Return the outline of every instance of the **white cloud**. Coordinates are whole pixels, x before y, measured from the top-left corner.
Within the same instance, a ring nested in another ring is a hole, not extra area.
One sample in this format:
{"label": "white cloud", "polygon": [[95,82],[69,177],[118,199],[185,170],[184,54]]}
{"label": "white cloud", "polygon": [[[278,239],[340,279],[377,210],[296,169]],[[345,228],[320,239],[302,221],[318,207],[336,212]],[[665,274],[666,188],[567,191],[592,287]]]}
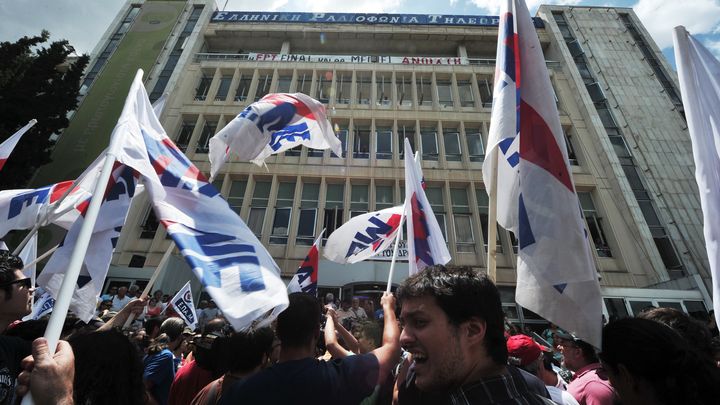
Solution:
{"label": "white cloud", "polygon": [[703,44],[715,57],[720,59],[720,40],[707,40],[703,42]]}
{"label": "white cloud", "polygon": [[[525,0],[532,16],[541,4],[554,5],[575,5],[579,4],[581,0]],[[489,15],[496,15],[500,13],[501,1],[497,0],[469,0],[469,2],[484,10],[485,13]]]}
{"label": "white cloud", "polygon": [[[339,2],[335,0],[317,0],[310,2],[303,0],[274,0],[270,9],[274,11],[320,12],[377,13],[387,13],[398,12],[404,0],[355,0],[343,2]],[[263,11],[268,10],[267,4],[262,2],[243,0],[230,0],[225,8],[228,11]],[[220,7],[224,6],[224,2],[220,1]]]}
{"label": "white cloud", "polygon": [[689,32],[694,35],[715,32],[720,21],[720,4],[713,0],[685,0],[681,1],[671,0],[641,0],[632,7],[661,50],[672,45],[672,29],[678,25],[684,25]]}

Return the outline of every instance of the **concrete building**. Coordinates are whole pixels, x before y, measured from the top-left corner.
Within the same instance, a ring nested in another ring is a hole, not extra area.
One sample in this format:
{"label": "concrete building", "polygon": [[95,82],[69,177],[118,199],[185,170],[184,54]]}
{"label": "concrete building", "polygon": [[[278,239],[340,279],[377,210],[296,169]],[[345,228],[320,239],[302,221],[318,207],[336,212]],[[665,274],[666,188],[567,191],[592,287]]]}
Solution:
{"label": "concrete building", "polygon": [[[98,107],[91,99],[104,79],[118,84],[117,94],[122,94],[113,66],[125,76],[144,65],[147,89],[154,100],[166,91],[170,93],[161,119],[168,133],[203,172],[209,172],[208,139],[246,106],[271,92],[303,92],[327,104],[331,120],[344,145],[342,159],[329,152],[297,148],[267,159],[267,170],[245,162],[228,163],[215,182],[229,203],[265,245],[289,280],[317,235],[326,228],[326,235],[356,214],[401,204],[404,198],[402,141],[406,136],[421,155],[428,196],[454,259],[450,264],[486,269],[488,203],[481,172],[490,119],[498,17],[486,16],[217,12],[213,1],[149,1],[129,1],[97,48],[86,80],[89,90],[76,116]],[[541,6],[535,21],[556,95],[561,122],[566,135],[574,179],[592,239],[608,317],[632,315],[648,305],[672,306],[696,314],[710,308],[709,273],[690,143],[674,72],[630,8]],[[170,242],[146,201],[134,204],[115,253],[107,283],[146,283]],[[321,294],[377,296],[384,290],[390,261],[386,257],[347,266],[321,260],[319,280]],[[513,303],[517,243],[513,235],[499,228],[497,280],[509,318],[529,325],[543,321]],[[135,64],[119,51],[139,40],[129,34],[151,28],[158,9],[173,10],[160,48],[153,46],[152,65]],[[166,291],[180,288],[191,273],[180,257],[173,257],[158,286]],[[104,52],[122,29],[127,30],[113,55]],[[407,263],[400,263],[394,278],[395,284],[407,276]],[[99,148],[86,156],[91,161],[103,148]],[[106,68],[91,67],[106,58]],[[86,129],[74,142],[88,135]],[[96,130],[93,136],[111,132]]]}

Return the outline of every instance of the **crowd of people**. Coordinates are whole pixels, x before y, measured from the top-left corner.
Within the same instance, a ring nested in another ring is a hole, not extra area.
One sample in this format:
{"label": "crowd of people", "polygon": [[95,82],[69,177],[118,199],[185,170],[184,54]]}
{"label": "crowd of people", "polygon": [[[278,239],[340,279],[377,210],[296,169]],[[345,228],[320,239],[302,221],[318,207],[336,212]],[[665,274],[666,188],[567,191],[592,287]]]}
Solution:
{"label": "crowd of people", "polygon": [[[137,288],[111,290],[102,297],[98,320],[87,324],[68,317],[61,340],[53,354],[42,336],[47,320],[19,322],[31,310],[33,284],[21,273],[22,261],[6,252],[0,254],[0,405],[18,403],[21,397],[31,392],[35,404],[529,404],[716,404],[720,395],[720,351],[715,323],[704,324],[675,309],[654,308],[637,317],[611,321],[604,328],[600,349],[553,325],[540,335],[532,336],[507,328],[497,287],[484,275],[469,269],[432,266],[404,281],[395,294],[384,293],[376,309],[374,300],[355,298],[337,303],[331,293],[321,301],[306,293],[289,294],[289,305],[270,326],[235,332],[212,302],[201,303],[204,322],[196,332],[186,327],[183,320],[168,313],[166,295],[157,290],[150,299],[137,298]],[[121,329],[130,315],[140,318],[137,329]]]}

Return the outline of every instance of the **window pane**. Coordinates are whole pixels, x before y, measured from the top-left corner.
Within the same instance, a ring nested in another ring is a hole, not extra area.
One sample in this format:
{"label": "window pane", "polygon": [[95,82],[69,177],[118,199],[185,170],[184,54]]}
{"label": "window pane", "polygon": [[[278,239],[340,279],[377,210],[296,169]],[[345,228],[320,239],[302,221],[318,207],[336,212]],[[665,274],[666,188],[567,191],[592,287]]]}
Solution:
{"label": "window pane", "polygon": [[458,252],[475,252],[475,247],[472,229],[472,221],[470,215],[454,215],[456,246]]}
{"label": "window pane", "polygon": [[453,105],[452,88],[452,84],[450,80],[438,80],[436,85],[437,90],[438,102],[441,107],[452,107]]}
{"label": "window pane", "polygon": [[369,188],[368,185],[352,185],[351,190],[351,210],[358,210],[366,212],[368,211],[368,192]]}
{"label": "window pane", "polygon": [[472,89],[471,82],[466,80],[467,81],[458,81],[458,88],[461,106],[464,107],[474,107],[474,95]]}
{"label": "window pane", "polygon": [[292,76],[290,75],[279,76],[278,81],[277,92],[280,93],[289,93],[290,91],[291,84],[292,80]]}
{"label": "window pane", "polygon": [[209,153],[209,140],[215,133],[217,125],[217,121],[206,121],[203,128],[200,138],[196,146],[196,153]]}
{"label": "window pane", "polygon": [[604,298],[604,302],[608,312],[609,317],[608,321],[612,321],[629,317],[629,314],[622,298]]}
{"label": "window pane", "polygon": [[266,208],[252,207],[250,211],[248,219],[247,224],[249,228],[256,236],[260,237],[262,232],[263,225],[265,212]]}
{"label": "window pane", "polygon": [[370,127],[356,127],[355,130],[355,134],[353,142],[353,158],[369,158],[370,142]]}
{"label": "window pane", "polygon": [[188,121],[183,121],[180,131],[176,139],[176,145],[180,150],[184,152],[186,151],[191,137],[194,129],[195,123]]}
{"label": "window pane", "polygon": [[400,106],[409,107],[413,105],[411,74],[407,73],[397,73],[395,79],[397,96],[398,98],[396,103]]}
{"label": "window pane", "polygon": [[294,197],[295,183],[281,182],[279,185],[276,204],[277,207],[291,207],[293,202]]}
{"label": "window pane", "polygon": [[202,101],[206,99],[212,80],[212,77],[207,76],[203,75],[196,90],[195,100]]}
{"label": "window pane", "polygon": [[[348,132],[347,128],[341,129],[338,128],[338,130],[336,130],[336,134],[342,145],[342,151],[343,157],[347,157],[347,142]],[[339,157],[333,152],[331,152],[331,156],[335,157]]]}
{"label": "window pane", "polygon": [[393,134],[391,128],[378,128],[377,132],[376,147],[376,159],[392,159],[392,144]]}
{"label": "window pane", "polygon": [[432,106],[432,100],[431,85],[432,83],[431,76],[427,75],[416,75],[416,83],[418,102],[419,106]]}
{"label": "window pane", "polygon": [[287,243],[287,239],[288,231],[291,215],[291,208],[277,208],[275,211],[275,217],[274,217],[271,235],[270,242],[280,244]]}
{"label": "window pane", "polygon": [[421,128],[422,156],[423,160],[438,160],[438,154],[437,141],[436,130],[433,128]]}
{"label": "window pane", "polygon": [[377,95],[376,104],[378,105],[389,106],[391,103],[391,73],[376,73],[376,97]]}
{"label": "window pane", "polygon": [[344,196],[343,198],[344,190],[344,184],[328,184],[326,192],[326,207],[333,207],[338,206],[342,208],[343,202]]}
{"label": "window pane", "polygon": [[252,80],[252,73],[244,73],[241,77],[238,83],[234,100],[237,101],[245,101],[247,98]]}
{"label": "window pane", "polygon": [[314,208],[310,209],[302,209],[300,213],[296,243],[299,245],[305,245],[309,246],[312,245],[315,231],[317,209]]}
{"label": "window pane", "polygon": [[389,208],[393,206],[393,186],[385,185],[376,185],[376,210],[384,209],[385,208]]}
{"label": "window pane", "polygon": [[336,79],[337,90],[336,99],[336,104],[350,104],[351,93],[352,79],[352,73],[348,72],[338,72]]}
{"label": "window pane", "polygon": [[314,183],[304,183],[303,185],[301,201],[301,205],[303,208],[310,207],[317,207],[317,200],[318,202],[320,184]]}
{"label": "window pane", "polygon": [[483,107],[488,108],[492,107],[493,85],[492,79],[488,78],[478,78],[478,84],[480,92],[480,97]]}
{"label": "window pane", "polygon": [[255,185],[252,202],[252,206],[259,207],[267,207],[268,203],[271,185],[270,181],[256,181]]}
{"label": "window pane", "polygon": [[312,82],[312,73],[298,73],[297,83],[295,91],[308,95],[310,95],[311,86]]}
{"label": "window pane", "polygon": [[260,74],[258,84],[256,91],[254,99],[255,101],[259,101],[263,97],[269,93],[272,80],[272,74]]}
{"label": "window pane", "polygon": [[232,75],[223,75],[220,80],[219,87],[215,97],[215,101],[225,101],[226,98],[229,91],[232,80]]}
{"label": "window pane", "polygon": [[371,77],[369,72],[365,72],[359,73],[359,71],[356,75],[357,89],[357,96],[356,103],[364,105],[370,104],[371,92]]}
{"label": "window pane", "polygon": [[228,203],[235,212],[239,214],[242,207],[244,195],[246,190],[247,184],[247,180],[238,180],[232,181],[229,194],[227,198]]}
{"label": "window pane", "polygon": [[402,159],[404,155],[404,139],[407,138],[414,152],[416,150],[415,145],[415,129],[414,125],[406,125],[398,124],[398,145],[399,157]]}
{"label": "window pane", "polygon": [[479,128],[466,128],[466,138],[468,145],[469,150],[468,152],[470,161],[477,162],[482,162],[484,159],[484,148],[482,136]]}
{"label": "window pane", "polygon": [[456,129],[449,129],[444,132],[444,137],[445,155],[447,161],[461,161],[461,152],[459,138],[459,134]]}

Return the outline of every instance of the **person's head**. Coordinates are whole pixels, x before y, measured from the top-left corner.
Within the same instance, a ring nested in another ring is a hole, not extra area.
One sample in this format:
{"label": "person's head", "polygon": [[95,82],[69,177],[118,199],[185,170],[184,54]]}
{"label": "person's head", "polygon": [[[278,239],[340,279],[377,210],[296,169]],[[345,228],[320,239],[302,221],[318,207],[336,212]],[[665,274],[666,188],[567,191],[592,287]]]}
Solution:
{"label": "person's head", "polygon": [[101,302],[99,307],[100,311],[104,311],[109,310],[112,306],[112,301],[108,300],[105,300]]}
{"label": "person's head", "polygon": [[149,307],[156,307],[158,305],[158,301],[155,297],[149,299],[148,304]]}
{"label": "person's head", "polygon": [[370,312],[367,314],[369,315],[374,312],[374,302],[370,299],[369,299],[365,301],[364,310],[365,308],[366,312]]}
{"label": "person's head", "polygon": [[113,286],[109,288],[108,293],[110,295],[116,295],[118,291],[118,288],[115,286]]}
{"label": "person's head", "polygon": [[358,342],[360,353],[368,353],[381,346],[382,344],[383,327],[375,321],[365,321],[358,324],[355,336]]}
{"label": "person's head", "polygon": [[486,276],[465,268],[448,269],[441,265],[429,267],[405,280],[398,290],[398,297],[401,307],[400,319],[403,329],[400,338],[401,346],[411,353],[415,362],[416,386],[423,391],[437,391],[463,385],[473,370],[501,370],[507,362],[507,348],[505,344],[501,303],[498,289]]}
{"label": "person's head", "polygon": [[128,295],[131,297],[138,297],[140,294],[139,290],[139,286],[135,284],[131,285],[128,291]]}
{"label": "person's head", "polygon": [[358,309],[359,307],[360,301],[358,297],[353,297],[351,303],[352,308],[354,309]]}
{"label": "person's head", "polygon": [[210,309],[214,309],[217,308],[217,305],[214,300],[209,300],[208,305],[208,306]]}
{"label": "person's head", "polygon": [[199,304],[198,305],[198,309],[204,309],[208,307],[208,301],[206,300],[200,300]]}
{"label": "person's head", "polygon": [[322,310],[320,303],[314,296],[306,293],[293,293],[288,296],[289,300],[289,304],[288,308],[278,315],[277,320],[276,332],[282,344],[282,347],[295,348],[314,347],[320,333],[320,325]]}
{"label": "person's head", "polygon": [[156,302],[161,302],[162,300],[163,294],[162,290],[156,290],[153,294],[153,298],[154,298],[158,301]]}
{"label": "person's head", "polygon": [[185,322],[180,318],[176,317],[172,317],[167,319],[161,324],[160,329],[160,334],[166,334],[169,340],[168,343],[168,348],[172,351],[176,350],[180,346],[184,340],[183,333],[185,328]]}
{"label": "person's head", "polygon": [[341,303],[341,308],[345,311],[349,310],[349,309],[351,306],[351,300],[348,298],[344,298]]}
{"label": "person's head", "polygon": [[158,318],[147,318],[143,326],[149,338],[152,339],[156,338],[160,333],[160,328],[162,324],[162,320]]}
{"label": "person's head", "polygon": [[627,405],[653,403],[677,404],[681,403],[704,404],[715,404],[720,396],[720,372],[708,358],[696,350],[674,330],[661,323],[642,318],[628,318],[609,323],[603,329],[601,359],[611,383],[623,403]]}
{"label": "person's head", "polygon": [[562,363],[565,368],[572,371],[576,371],[590,364],[598,362],[598,358],[594,347],[588,343],[578,338],[571,334],[563,333],[556,333],[554,342],[557,346],[558,351],[562,354],[563,358]]}
{"label": "person's head", "polygon": [[331,293],[327,293],[325,296],[325,304],[333,304],[334,302],[334,295]]}
{"label": "person's head", "polygon": [[143,365],[138,352],[135,347],[126,336],[115,330],[105,331],[76,335],[69,339],[75,358],[75,372],[73,388],[74,399],[76,404],[138,404],[146,402],[146,393],[143,381]]}
{"label": "person's head", "polygon": [[127,287],[121,286],[123,287],[118,288],[117,295],[120,298],[124,298],[126,295],[128,290]]}
{"label": "person's head", "polygon": [[509,357],[508,362],[525,370],[534,375],[539,375],[538,369],[541,367],[543,348],[539,345],[530,337],[526,335],[518,334],[509,337],[506,343]]}
{"label": "person's head", "polygon": [[[25,276],[22,272],[24,266],[22,260],[18,257],[9,253],[8,251],[0,251],[0,317],[10,322],[17,320],[30,313],[32,308],[31,296],[34,289],[29,278]],[[5,329],[6,325],[0,325],[0,330]]]}
{"label": "person's head", "polygon": [[221,361],[221,365],[224,371],[228,372],[245,374],[263,366],[267,362],[273,347],[274,334],[271,328],[265,327],[253,331],[241,332],[236,333],[228,338],[223,338],[220,345]]}
{"label": "person's head", "polygon": [[681,311],[671,308],[653,308],[638,314],[638,318],[648,319],[662,323],[670,327],[682,336],[692,347],[709,356],[712,355],[711,342],[712,336],[707,325],[693,318]]}

